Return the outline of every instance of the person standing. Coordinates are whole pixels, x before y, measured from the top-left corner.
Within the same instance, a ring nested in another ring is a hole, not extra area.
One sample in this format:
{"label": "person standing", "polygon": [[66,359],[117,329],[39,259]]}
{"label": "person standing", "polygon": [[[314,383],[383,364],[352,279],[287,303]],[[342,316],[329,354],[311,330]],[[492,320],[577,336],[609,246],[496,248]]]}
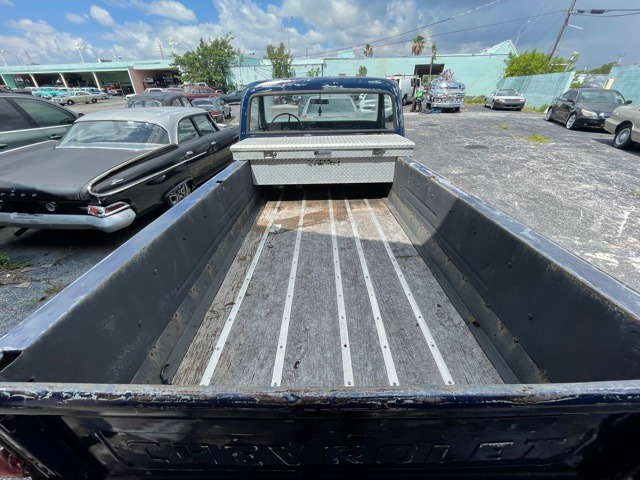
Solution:
{"label": "person standing", "polygon": [[412,104],[410,111],[415,112],[417,108],[418,111],[422,111],[422,102],[424,94],[423,86],[421,84],[416,91]]}

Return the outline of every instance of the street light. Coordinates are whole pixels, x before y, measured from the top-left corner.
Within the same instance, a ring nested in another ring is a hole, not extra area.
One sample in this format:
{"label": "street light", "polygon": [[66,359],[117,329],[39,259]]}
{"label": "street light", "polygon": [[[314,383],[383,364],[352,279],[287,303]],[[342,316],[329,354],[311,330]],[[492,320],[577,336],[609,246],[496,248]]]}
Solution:
{"label": "street light", "polygon": [[288,43],[288,51],[290,54],[290,36],[289,25],[291,21],[293,18],[291,15],[289,19],[287,22],[286,27]]}
{"label": "street light", "polygon": [[75,47],[78,51],[79,52],[82,63],[85,63],[84,59],[81,52],[85,47],[79,44],[80,43],[76,41],[75,43]]}
{"label": "street light", "polygon": [[3,55],[1,55],[5,52],[4,50],[0,50],[0,57],[1,57],[5,67],[9,66],[8,65]]}

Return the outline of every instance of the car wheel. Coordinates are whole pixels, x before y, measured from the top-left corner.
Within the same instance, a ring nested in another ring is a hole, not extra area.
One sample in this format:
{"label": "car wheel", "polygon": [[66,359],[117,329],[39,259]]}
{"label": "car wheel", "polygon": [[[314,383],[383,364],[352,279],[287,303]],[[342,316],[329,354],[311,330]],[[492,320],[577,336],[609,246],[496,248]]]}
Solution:
{"label": "car wheel", "polygon": [[92,104],[93,103],[97,103],[97,99],[96,98],[92,98],[94,99],[91,99]]}
{"label": "car wheel", "polygon": [[574,130],[577,117],[578,116],[574,113],[572,113],[568,118],[565,125],[567,129]]}
{"label": "car wheel", "polygon": [[69,100],[65,103],[67,103],[67,105],[73,105],[74,103],[74,101],[73,100]]}
{"label": "car wheel", "polygon": [[550,107],[549,107],[546,112],[545,116],[545,120],[548,121],[552,121],[553,111],[554,110]]}
{"label": "car wheel", "polygon": [[630,124],[626,124],[616,131],[613,141],[613,147],[621,149],[626,149],[630,147],[632,143],[631,138],[631,132],[632,128]]}
{"label": "car wheel", "polygon": [[490,109],[493,110],[495,110],[496,106],[495,108],[495,103],[493,100],[490,105]]}
{"label": "car wheel", "polygon": [[184,182],[169,192],[166,198],[166,202],[169,207],[175,206],[177,204],[189,195],[192,191],[191,187],[188,182]]}

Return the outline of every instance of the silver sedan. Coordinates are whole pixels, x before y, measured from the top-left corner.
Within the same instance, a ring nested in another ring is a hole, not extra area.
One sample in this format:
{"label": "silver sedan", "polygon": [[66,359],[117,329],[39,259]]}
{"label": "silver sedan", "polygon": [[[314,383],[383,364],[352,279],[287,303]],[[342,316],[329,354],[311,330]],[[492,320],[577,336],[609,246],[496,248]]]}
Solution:
{"label": "silver sedan", "polygon": [[524,107],[526,101],[525,97],[514,89],[499,89],[484,97],[484,106],[493,109],[513,109],[519,111]]}

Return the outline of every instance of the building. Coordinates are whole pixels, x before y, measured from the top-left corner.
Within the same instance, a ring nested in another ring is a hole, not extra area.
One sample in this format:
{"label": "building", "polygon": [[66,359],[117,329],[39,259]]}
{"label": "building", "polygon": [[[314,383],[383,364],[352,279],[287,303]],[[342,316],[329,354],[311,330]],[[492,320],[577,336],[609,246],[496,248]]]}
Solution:
{"label": "building", "polygon": [[[308,59],[294,59],[292,66],[297,77],[307,76],[311,72],[324,76],[356,76],[361,66],[366,68],[367,76],[385,77],[392,74],[427,75],[430,69],[434,75],[446,70],[454,72],[457,80],[466,84],[468,96],[480,96],[492,91],[503,76],[509,54],[516,53],[513,43],[509,40],[477,53],[459,54],[439,54],[431,67],[431,51],[422,56],[356,58],[356,53],[348,52],[330,58]],[[0,67],[0,81],[13,88],[34,87],[48,85],[72,87],[77,86],[97,86],[103,89],[110,85],[119,85],[123,93],[139,93],[150,87],[164,86],[174,82],[179,70],[171,66],[172,60],[131,61],[119,60],[94,63],[83,63],[52,65],[28,65]],[[229,81],[239,87],[257,80],[270,79],[272,70],[271,61],[243,55],[239,57],[236,65],[232,67]]]}

